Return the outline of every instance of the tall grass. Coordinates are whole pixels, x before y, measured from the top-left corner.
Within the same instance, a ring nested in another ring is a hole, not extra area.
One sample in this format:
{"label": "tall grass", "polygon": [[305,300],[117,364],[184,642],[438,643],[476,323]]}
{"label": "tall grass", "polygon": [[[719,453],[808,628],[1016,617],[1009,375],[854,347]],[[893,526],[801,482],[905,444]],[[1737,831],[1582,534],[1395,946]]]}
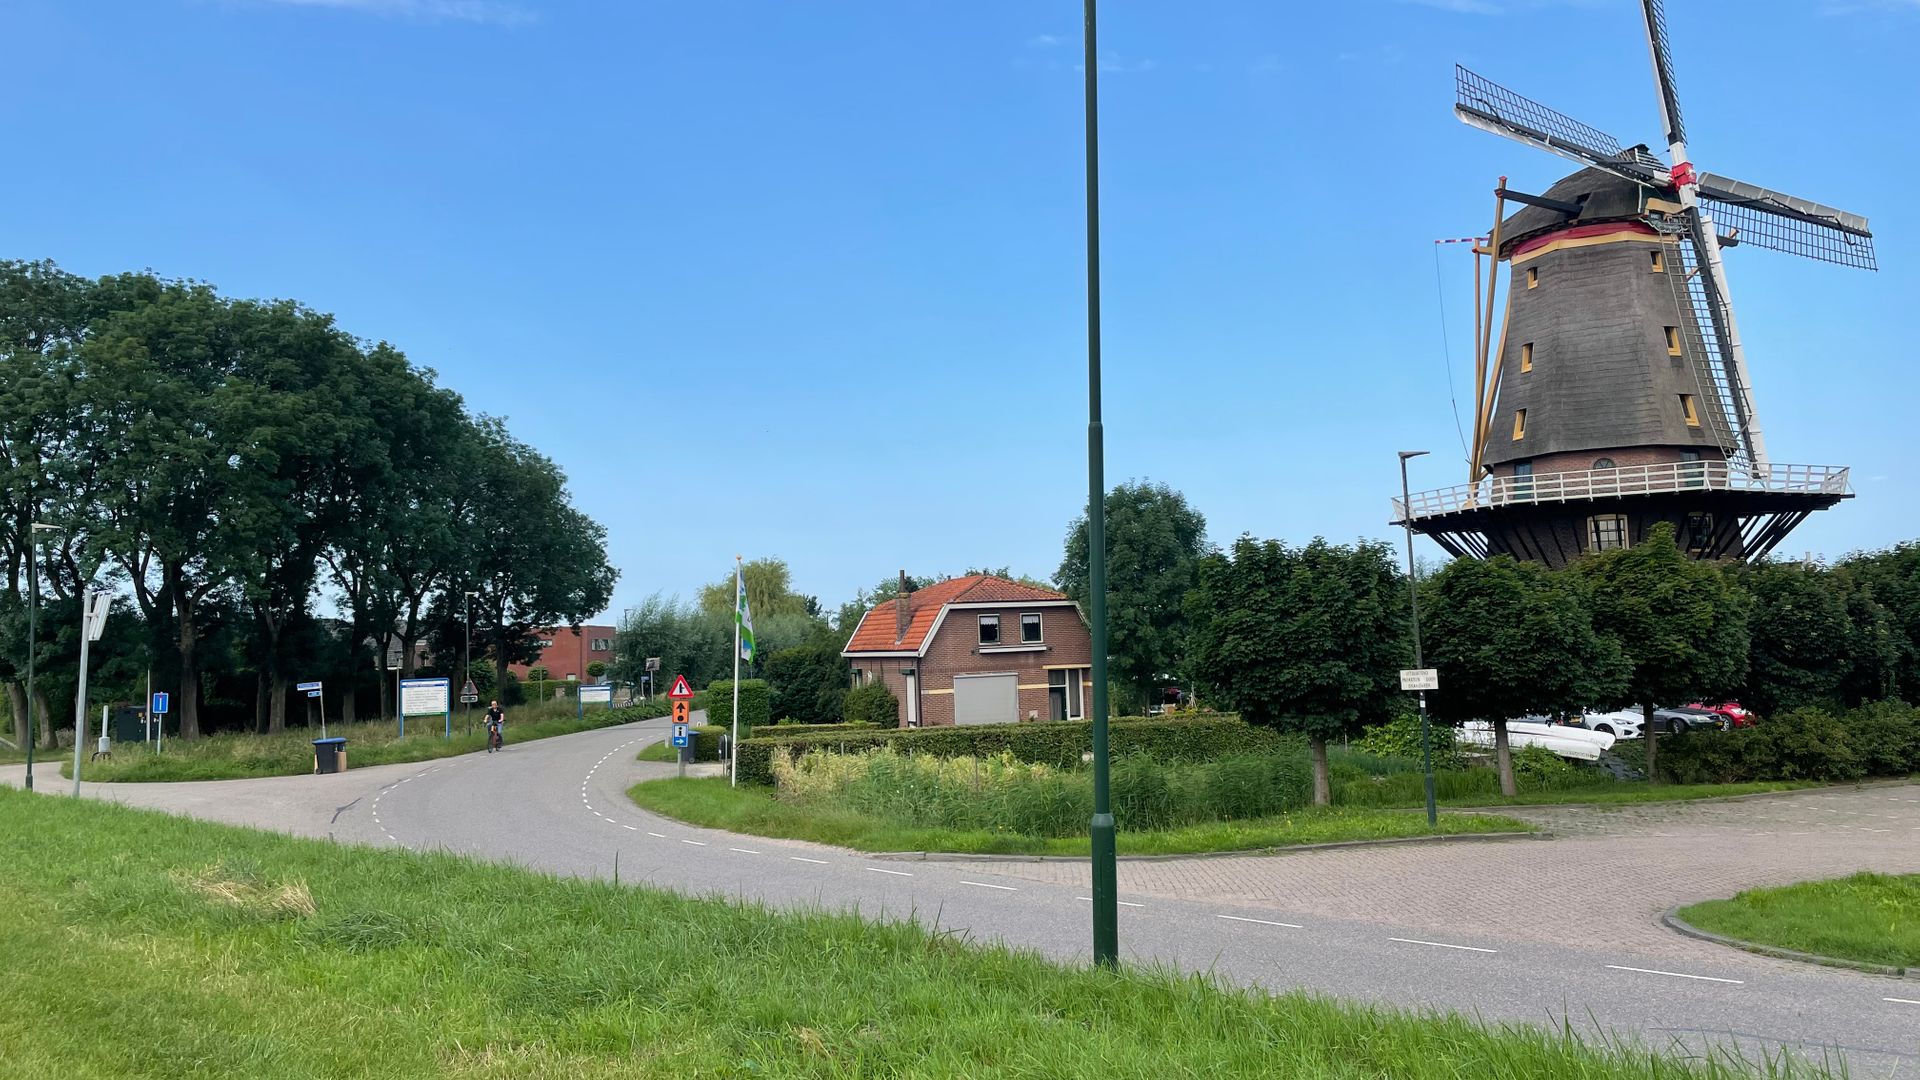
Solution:
{"label": "tall grass", "polygon": [[[835,807],[911,826],[1015,833],[1037,837],[1072,836],[1084,832],[1093,808],[1091,776],[1085,769],[1068,770],[1014,760],[1013,756],[946,758],[902,754],[888,747],[852,755],[813,750],[796,756],[781,750],[773,762],[778,797],[812,807]],[[1228,757],[1200,763],[1168,764],[1146,755],[1128,755],[1113,761],[1111,786],[1113,809],[1120,828],[1145,831],[1209,822],[1265,818],[1305,806],[1311,787],[1304,760],[1285,753]]]}
{"label": "tall grass", "polygon": [[6,911],[5,961],[0,971],[0,1075],[11,1077],[569,1077],[901,1077],[1296,1078],[1714,1080],[1746,1072],[1722,1058],[1670,1058],[1633,1045],[1588,1043],[1561,1030],[1486,1026],[1470,1019],[1225,988],[1207,979],[1133,968],[1117,973],[1063,968],[1027,953],[980,946],[909,923],[874,923],[843,915],[783,912],[607,883],[570,880],[465,859],[302,840],[103,804],[0,790],[0,910]]}

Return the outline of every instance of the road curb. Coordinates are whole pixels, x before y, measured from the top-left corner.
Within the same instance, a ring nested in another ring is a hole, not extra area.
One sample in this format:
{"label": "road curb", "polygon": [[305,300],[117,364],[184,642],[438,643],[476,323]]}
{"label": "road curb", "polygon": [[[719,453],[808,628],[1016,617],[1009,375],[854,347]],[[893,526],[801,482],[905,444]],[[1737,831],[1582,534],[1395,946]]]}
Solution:
{"label": "road curb", "polygon": [[1920,980],[1920,969],[1875,964],[1802,952],[1733,938],[1707,931],[1692,925],[1679,916],[1680,905],[1669,909],[1661,916],[1662,924],[1680,934],[1700,940],[1776,958],[1909,980]]}
{"label": "road curb", "polygon": [[[1537,831],[1469,834],[1372,839],[1179,854],[1118,855],[1119,862],[1154,862],[1288,854],[1337,849],[1403,845],[1550,839],[1549,834]],[[864,854],[866,858],[897,861],[949,861],[995,863],[1088,863],[1091,856],[1033,855],[909,851]]]}
{"label": "road curb", "polygon": [[1493,805],[1464,807],[1441,807],[1442,811],[1495,814],[1537,810],[1580,809],[1608,810],[1652,806],[1679,806],[1739,802],[1801,796],[1823,791],[1863,790],[1915,786],[1920,786],[1910,779],[1866,780],[1847,784],[1819,784],[1782,790],[1688,799],[1648,800],[1632,802],[1544,803]]}

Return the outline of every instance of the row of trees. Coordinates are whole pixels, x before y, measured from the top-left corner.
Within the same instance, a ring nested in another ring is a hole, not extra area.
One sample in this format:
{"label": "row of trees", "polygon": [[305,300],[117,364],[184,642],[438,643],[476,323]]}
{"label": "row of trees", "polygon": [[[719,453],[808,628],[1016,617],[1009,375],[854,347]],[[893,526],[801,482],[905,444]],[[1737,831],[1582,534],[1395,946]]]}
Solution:
{"label": "row of trees", "polygon": [[[2,262],[0,272],[0,551],[6,562],[5,592],[0,594],[0,670],[22,738],[27,649],[35,649],[44,693],[71,693],[80,595],[102,587],[121,594],[95,675],[105,693],[135,698],[136,672],[173,691],[183,737],[235,722],[269,732],[285,726],[291,681],[327,676],[349,721],[359,697],[387,701],[380,668],[390,637],[397,638],[403,675],[424,643],[441,658],[461,656],[470,603],[476,648],[506,663],[527,659],[536,627],[583,620],[605,607],[614,581],[601,528],[571,505],[561,470],[490,417],[470,415],[460,398],[386,342],[363,343],[297,301],[232,300],[205,284],[134,272],[87,280],[47,263]],[[60,527],[40,534],[41,634],[27,641],[28,559],[35,521]]]}
{"label": "row of trees", "polygon": [[[1799,563],[1715,564],[1688,559],[1663,525],[1638,546],[1587,556],[1561,572],[1506,557],[1454,561],[1418,583],[1426,663],[1440,672],[1440,690],[1428,695],[1432,714],[1440,723],[1492,720],[1503,791],[1514,793],[1504,725],[1512,717],[1637,706],[1647,711],[1646,772],[1657,778],[1657,736],[1650,717],[1654,706],[1737,698],[1763,714],[1805,706],[1850,706],[1914,693],[1913,662],[1920,650],[1920,545],[1854,557],[1833,568]],[[1412,660],[1407,582],[1384,544],[1333,545],[1319,539],[1303,547],[1243,538],[1228,552],[1203,556],[1186,607],[1187,670],[1206,699],[1235,709],[1251,720],[1303,733],[1314,750],[1317,799],[1326,796],[1325,744],[1405,708],[1396,673]]]}

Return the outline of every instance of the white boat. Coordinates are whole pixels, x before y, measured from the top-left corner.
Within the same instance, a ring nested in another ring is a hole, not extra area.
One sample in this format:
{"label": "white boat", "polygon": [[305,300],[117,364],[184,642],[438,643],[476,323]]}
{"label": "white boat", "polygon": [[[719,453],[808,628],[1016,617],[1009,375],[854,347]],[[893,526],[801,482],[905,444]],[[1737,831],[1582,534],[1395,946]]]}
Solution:
{"label": "white boat", "polygon": [[[1558,756],[1581,761],[1595,761],[1616,742],[1614,735],[1580,727],[1516,720],[1506,724],[1510,747],[1516,749],[1535,745],[1544,747]],[[1494,732],[1491,722],[1473,721],[1461,725],[1458,736],[1461,742],[1490,749],[1494,748]]]}

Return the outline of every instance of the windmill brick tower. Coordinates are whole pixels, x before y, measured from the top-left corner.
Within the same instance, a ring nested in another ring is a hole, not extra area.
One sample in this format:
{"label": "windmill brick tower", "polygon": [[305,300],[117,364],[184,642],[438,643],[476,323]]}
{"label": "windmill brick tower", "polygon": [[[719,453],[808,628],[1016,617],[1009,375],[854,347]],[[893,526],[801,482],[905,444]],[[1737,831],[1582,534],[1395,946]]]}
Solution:
{"label": "windmill brick tower", "polygon": [[[1478,322],[1474,431],[1467,484],[1395,500],[1395,524],[1406,521],[1458,557],[1505,553],[1559,567],[1584,553],[1635,544],[1660,522],[1671,523],[1683,548],[1700,558],[1752,558],[1764,555],[1810,514],[1852,496],[1845,467],[1784,465],[1769,461],[1720,251],[1740,243],[1873,270],[1872,236],[1863,217],[1695,170],[1689,162],[1668,62],[1661,0],[1643,0],[1642,6],[1672,165],[1458,67],[1456,114],[1465,122],[1583,164],[1538,196],[1498,187],[1494,230],[1482,253],[1495,264]],[[1503,320],[1492,319],[1499,265],[1507,265],[1508,297]]]}

